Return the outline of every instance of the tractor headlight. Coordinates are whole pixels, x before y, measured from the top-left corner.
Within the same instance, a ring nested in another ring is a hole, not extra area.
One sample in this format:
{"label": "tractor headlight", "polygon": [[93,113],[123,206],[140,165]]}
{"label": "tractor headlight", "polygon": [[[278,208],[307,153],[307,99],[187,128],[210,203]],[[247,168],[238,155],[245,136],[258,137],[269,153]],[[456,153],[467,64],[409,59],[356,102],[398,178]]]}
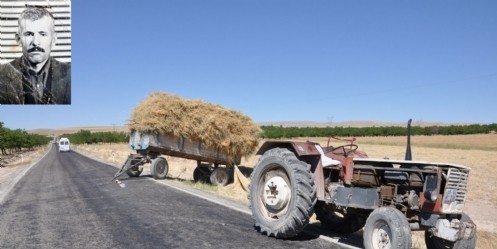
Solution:
{"label": "tractor headlight", "polygon": [[423,189],[425,200],[433,203],[437,200],[438,194],[438,190],[437,185],[438,187],[437,180],[437,176],[435,175],[427,175],[425,179],[424,187]]}

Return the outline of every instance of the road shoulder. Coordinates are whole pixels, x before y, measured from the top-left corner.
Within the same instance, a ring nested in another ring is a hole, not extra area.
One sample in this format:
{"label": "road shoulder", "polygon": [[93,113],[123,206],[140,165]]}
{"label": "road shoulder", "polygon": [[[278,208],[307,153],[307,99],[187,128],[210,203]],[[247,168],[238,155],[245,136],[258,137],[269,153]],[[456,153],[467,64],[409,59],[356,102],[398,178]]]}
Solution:
{"label": "road shoulder", "polygon": [[5,197],[20,179],[50,151],[51,145],[46,147],[37,149],[37,150],[29,152],[25,154],[21,154],[22,156],[16,161],[11,162],[10,164],[5,167],[0,167],[0,205],[2,205]]}

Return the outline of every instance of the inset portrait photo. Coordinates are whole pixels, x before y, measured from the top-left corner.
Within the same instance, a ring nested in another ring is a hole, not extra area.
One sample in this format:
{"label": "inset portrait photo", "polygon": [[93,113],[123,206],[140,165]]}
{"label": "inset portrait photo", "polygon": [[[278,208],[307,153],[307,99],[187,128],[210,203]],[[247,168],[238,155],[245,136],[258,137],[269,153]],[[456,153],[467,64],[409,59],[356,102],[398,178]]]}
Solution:
{"label": "inset portrait photo", "polygon": [[0,104],[29,105],[62,104],[66,105],[71,104],[71,0],[42,0],[34,1],[0,0]]}

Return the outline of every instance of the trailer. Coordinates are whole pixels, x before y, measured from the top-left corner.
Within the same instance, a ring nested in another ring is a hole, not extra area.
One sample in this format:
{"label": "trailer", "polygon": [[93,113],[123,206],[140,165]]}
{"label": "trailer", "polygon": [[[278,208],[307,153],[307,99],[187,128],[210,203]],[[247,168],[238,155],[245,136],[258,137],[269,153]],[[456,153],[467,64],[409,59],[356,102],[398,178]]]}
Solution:
{"label": "trailer", "polygon": [[209,182],[215,185],[227,185],[233,177],[233,166],[240,164],[241,157],[230,157],[218,149],[209,148],[200,141],[196,141],[182,136],[178,136],[171,134],[161,134],[153,132],[141,132],[134,130],[130,133],[129,148],[136,151],[136,154],[130,154],[126,161],[120,169],[114,176],[113,181],[125,173],[131,177],[138,177],[142,172],[145,164],[150,163],[150,171],[152,176],[156,179],[165,179],[169,169],[169,163],[163,155],[193,160],[197,161],[197,165],[193,173],[193,179],[197,182]]}

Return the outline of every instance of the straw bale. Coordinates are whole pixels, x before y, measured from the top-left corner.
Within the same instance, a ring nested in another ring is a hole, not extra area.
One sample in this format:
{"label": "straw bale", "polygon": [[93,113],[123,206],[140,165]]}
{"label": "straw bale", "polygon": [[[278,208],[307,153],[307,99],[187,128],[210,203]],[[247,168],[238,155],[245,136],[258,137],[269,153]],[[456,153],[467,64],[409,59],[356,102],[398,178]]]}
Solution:
{"label": "straw bale", "polygon": [[130,122],[128,124],[129,130],[136,130],[142,132],[156,132],[160,134],[166,134],[185,137],[195,141],[200,141],[208,147],[219,150],[228,156],[234,157],[249,156],[254,152],[258,145],[258,137],[261,131],[259,127],[247,116],[237,111],[227,109],[219,105],[205,102],[201,100],[190,100],[174,95],[162,92],[154,92],[134,108]]}

